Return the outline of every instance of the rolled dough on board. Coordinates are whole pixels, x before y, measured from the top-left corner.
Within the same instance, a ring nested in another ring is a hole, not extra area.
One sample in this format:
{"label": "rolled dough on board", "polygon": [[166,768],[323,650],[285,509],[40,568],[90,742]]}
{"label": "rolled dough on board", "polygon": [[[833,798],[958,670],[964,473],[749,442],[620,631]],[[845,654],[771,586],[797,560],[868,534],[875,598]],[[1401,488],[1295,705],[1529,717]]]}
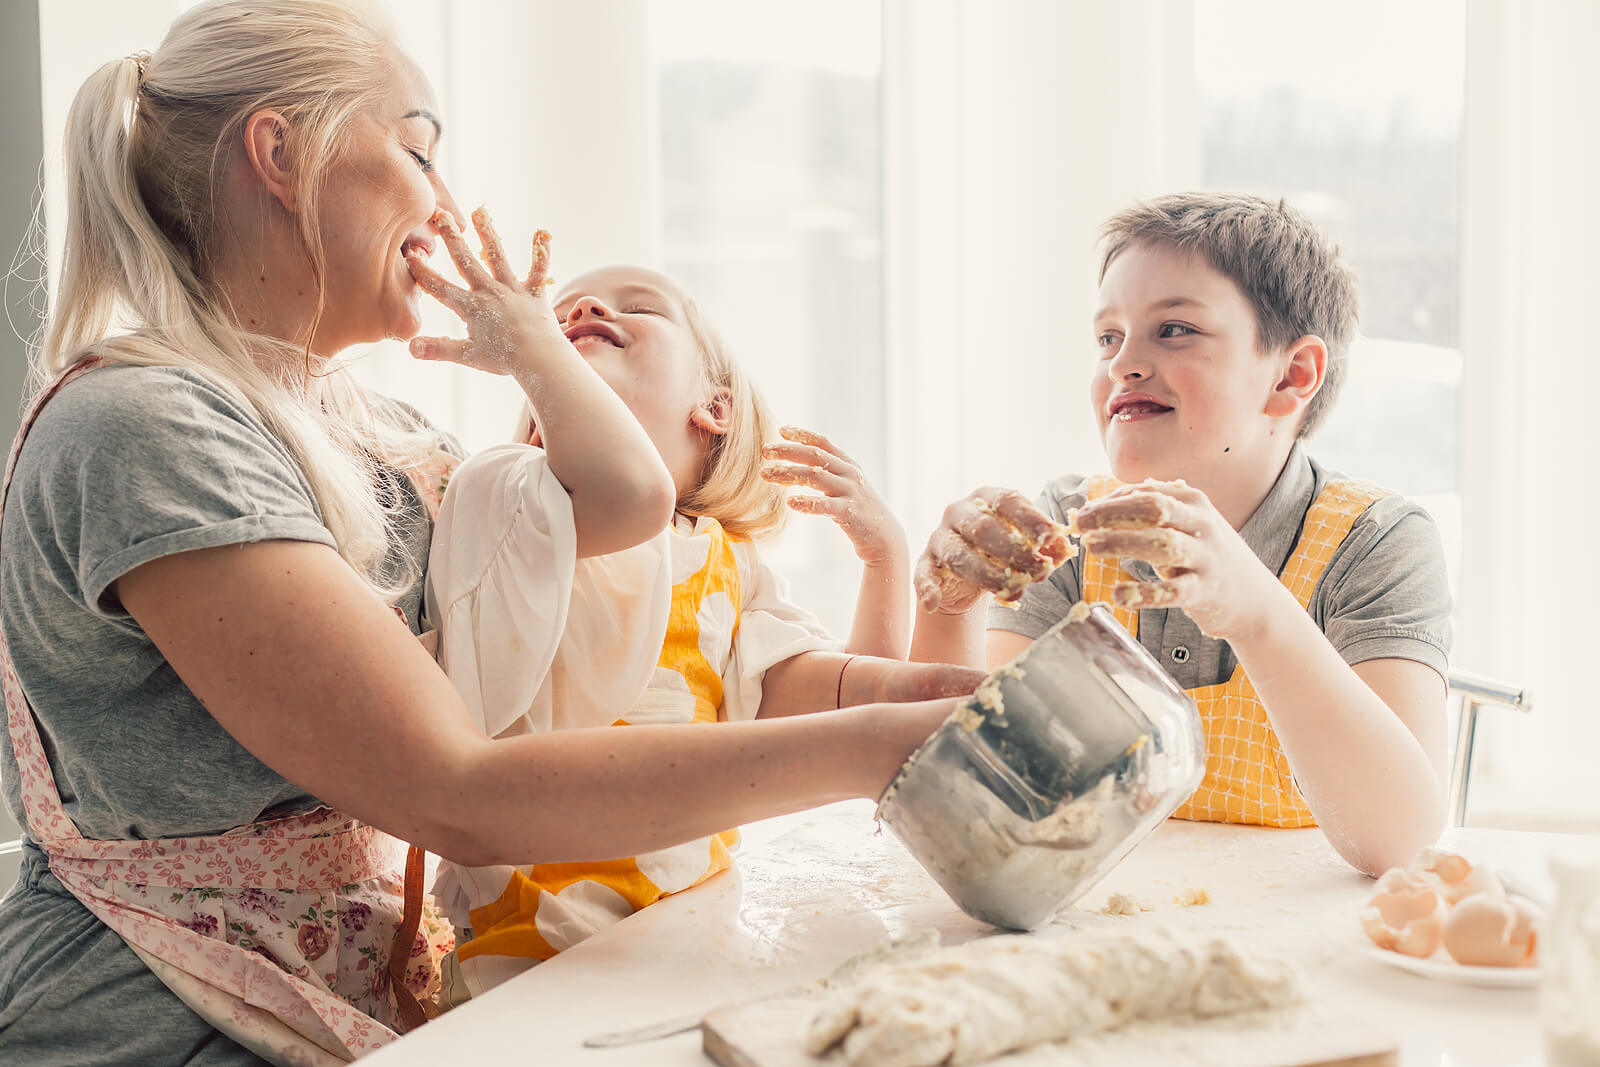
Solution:
{"label": "rolled dough on board", "polygon": [[[1233,1016],[1204,1020],[1186,1019],[1170,1022],[1136,1021],[1122,1028],[1055,1045],[1041,1045],[990,1061],[1008,1067],[1092,1067],[1114,1063],[1118,1067],[1168,1067],[1175,1062],[1222,1067],[1397,1067],[1398,1041],[1355,1018],[1320,1015],[1310,1009],[1300,1008],[1271,1013],[1263,1017]],[[844,1062],[837,1048],[826,1057],[814,1058],[803,1050],[806,1033],[820,1001],[816,993],[767,999],[711,1012],[702,1025],[703,1049],[721,1067],[820,1067]]]}

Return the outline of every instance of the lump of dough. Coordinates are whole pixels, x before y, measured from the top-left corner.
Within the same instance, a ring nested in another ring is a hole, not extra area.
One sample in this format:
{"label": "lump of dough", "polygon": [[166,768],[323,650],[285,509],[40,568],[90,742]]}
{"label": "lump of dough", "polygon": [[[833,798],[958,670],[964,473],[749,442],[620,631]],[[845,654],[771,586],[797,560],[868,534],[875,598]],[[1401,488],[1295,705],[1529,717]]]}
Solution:
{"label": "lump of dough", "polygon": [[876,970],[868,981],[836,993],[819,1011],[807,1036],[806,1050],[817,1057],[840,1045],[850,1067],[928,1067],[984,1063],[1007,1052],[1114,1028],[1134,1020],[1195,1016],[1206,1017],[1287,1006],[1303,999],[1303,984],[1296,970],[1280,958],[1245,954],[1226,939],[1192,940],[1162,928],[1134,936],[1083,933],[1050,937],[1035,935],[994,936],[942,951],[922,961]]}
{"label": "lump of dough", "polygon": [[1155,907],[1148,902],[1127,894],[1117,893],[1112,893],[1108,898],[1105,906],[1100,910],[1100,914],[1132,916],[1145,911],[1153,911]]}

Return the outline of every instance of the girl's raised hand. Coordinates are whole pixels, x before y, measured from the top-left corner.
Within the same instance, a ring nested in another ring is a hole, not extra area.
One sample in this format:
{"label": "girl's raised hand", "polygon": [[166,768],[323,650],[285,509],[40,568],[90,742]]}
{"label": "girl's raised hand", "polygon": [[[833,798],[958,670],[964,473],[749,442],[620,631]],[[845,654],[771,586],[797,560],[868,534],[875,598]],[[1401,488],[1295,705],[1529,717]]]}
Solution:
{"label": "girl's raised hand", "polygon": [[533,238],[533,263],[527,278],[519,279],[512,272],[499,237],[486,210],[480,206],[471,216],[482,247],[482,260],[475,256],[452,214],[440,208],[432,220],[467,288],[452,284],[429,265],[419,248],[407,249],[407,265],[418,286],[460,317],[467,326],[468,338],[416,337],[410,343],[411,354],[418,359],[454,362],[497,374],[514,374],[518,369],[518,358],[537,342],[565,341],[548,299],[550,234],[540,229]]}
{"label": "girl's raised hand", "polygon": [[833,520],[851,541],[860,560],[868,566],[903,566],[909,555],[905,532],[875,489],[867,482],[858,463],[824,436],[799,427],[785,426],[779,431],[785,440],[764,445],[762,477],[770,483],[815,489],[820,495],[796,495],[788,498],[788,507],[801,513],[824,515]]}

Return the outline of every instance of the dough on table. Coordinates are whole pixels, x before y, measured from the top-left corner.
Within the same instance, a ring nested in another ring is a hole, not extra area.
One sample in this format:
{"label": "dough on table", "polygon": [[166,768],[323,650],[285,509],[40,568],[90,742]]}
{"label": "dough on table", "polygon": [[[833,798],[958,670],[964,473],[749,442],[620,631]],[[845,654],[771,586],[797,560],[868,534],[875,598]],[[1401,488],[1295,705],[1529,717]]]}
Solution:
{"label": "dough on table", "polygon": [[914,963],[883,967],[826,999],[812,1022],[805,1047],[812,1056],[823,1056],[838,1045],[850,1067],[928,1067],[982,1063],[1010,1051],[1112,1029],[1136,1020],[1184,1016],[1207,1017],[1288,1006],[1305,998],[1299,971],[1282,959],[1243,952],[1221,936],[1198,939],[1160,928],[1133,934],[999,935],[947,949]]}
{"label": "dough on table", "polygon": [[1134,897],[1128,894],[1114,892],[1108,898],[1105,906],[1098,910],[1100,914],[1126,916],[1132,916],[1143,912],[1155,910],[1154,905],[1145,900]]}

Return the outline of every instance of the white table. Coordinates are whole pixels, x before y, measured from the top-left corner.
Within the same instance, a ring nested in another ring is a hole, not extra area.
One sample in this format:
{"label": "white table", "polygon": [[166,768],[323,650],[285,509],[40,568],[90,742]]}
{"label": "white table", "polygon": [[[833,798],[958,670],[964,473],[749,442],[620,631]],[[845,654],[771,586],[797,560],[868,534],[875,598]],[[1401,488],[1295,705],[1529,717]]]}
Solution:
{"label": "white table", "polygon": [[[958,910],[887,831],[876,833],[869,802],[848,802],[754,828],[734,870],[661,902],[437,1020],[369,1060],[376,1067],[518,1064],[706,1066],[697,1031],[616,1050],[585,1049],[583,1038],[780,991],[824,976],[841,963],[894,937],[931,926],[948,946],[990,931]],[[1340,862],[1318,830],[1277,830],[1169,821],[1057,922],[1077,929],[1156,921],[1196,930],[1217,930],[1291,954],[1326,1004],[1401,1036],[1404,1067],[1537,1067],[1544,1064],[1535,990],[1473,988],[1416,977],[1361,956],[1356,912],[1372,883]],[[1482,862],[1513,871],[1538,892],[1549,893],[1545,858],[1566,840],[1562,835],[1468,829],[1448,831],[1443,844]],[[1113,890],[1156,904],[1155,910],[1133,918],[1098,913]],[[1186,907],[1175,900],[1183,890],[1205,888],[1212,903]]]}

